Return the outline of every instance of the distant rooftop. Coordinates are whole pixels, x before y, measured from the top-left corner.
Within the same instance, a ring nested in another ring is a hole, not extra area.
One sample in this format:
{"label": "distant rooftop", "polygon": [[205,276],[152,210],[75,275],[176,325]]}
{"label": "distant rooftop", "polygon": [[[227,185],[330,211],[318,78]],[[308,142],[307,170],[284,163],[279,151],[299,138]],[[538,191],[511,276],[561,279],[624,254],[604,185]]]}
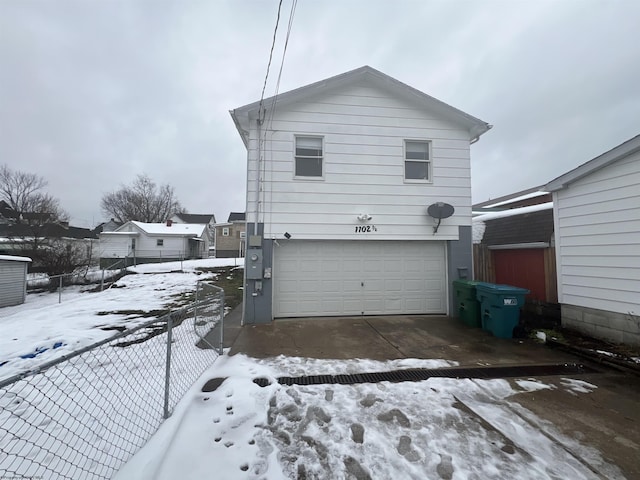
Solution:
{"label": "distant rooftop", "polygon": [[185,223],[200,224],[208,224],[212,220],[215,224],[215,214],[198,214],[180,213],[175,215]]}
{"label": "distant rooftop", "polygon": [[231,212],[228,218],[228,222],[241,221],[245,221],[245,212]]}

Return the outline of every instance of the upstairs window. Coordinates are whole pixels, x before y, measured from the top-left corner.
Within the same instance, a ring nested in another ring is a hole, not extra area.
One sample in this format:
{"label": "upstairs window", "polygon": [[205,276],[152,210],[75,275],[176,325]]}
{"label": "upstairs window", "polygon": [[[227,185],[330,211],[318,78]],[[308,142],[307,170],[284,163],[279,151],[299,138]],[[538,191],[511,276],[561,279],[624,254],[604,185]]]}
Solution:
{"label": "upstairs window", "polygon": [[157,246],[163,246],[164,244],[164,240],[162,239],[157,239]]}
{"label": "upstairs window", "polygon": [[222,235],[225,236],[229,236],[229,228],[227,227],[223,227],[222,231]]}
{"label": "upstairs window", "polygon": [[323,139],[320,137],[303,137],[299,136],[295,138],[295,177],[305,177],[322,178],[323,174]]}
{"label": "upstairs window", "polygon": [[430,181],[431,177],[430,172],[431,168],[430,153],[430,142],[420,141],[407,141],[405,143],[405,180],[426,181]]}

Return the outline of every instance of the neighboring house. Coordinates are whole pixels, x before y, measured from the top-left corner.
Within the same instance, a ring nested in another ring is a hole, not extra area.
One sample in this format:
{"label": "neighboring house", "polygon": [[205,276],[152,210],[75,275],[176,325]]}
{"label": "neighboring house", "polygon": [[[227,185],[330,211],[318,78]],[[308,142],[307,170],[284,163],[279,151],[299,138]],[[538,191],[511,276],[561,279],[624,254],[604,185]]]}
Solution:
{"label": "neighboring house", "polygon": [[215,231],[215,237],[216,257],[221,258],[235,258],[244,257],[246,245],[246,228],[245,213],[231,212],[226,223],[216,224]]}
{"label": "neighboring house", "polygon": [[44,249],[54,244],[78,247],[86,251],[87,260],[92,256],[93,248],[98,238],[95,231],[83,228],[69,226],[67,222],[47,223],[41,225],[32,225],[24,223],[12,224],[0,224],[0,255],[16,255],[20,256],[29,255],[34,258],[31,269],[40,269],[41,265],[39,261],[37,251]]}
{"label": "neighboring house", "polygon": [[542,303],[557,303],[555,256],[553,233],[553,207],[550,193],[542,191],[542,185],[492,200],[473,205],[474,279],[481,281],[511,285],[529,289],[531,293],[527,297],[527,302]]}
{"label": "neighboring house", "polygon": [[6,201],[2,200],[0,203],[0,224],[8,224],[25,223],[41,225],[51,222],[53,216],[49,213],[19,212],[13,209]]}
{"label": "neighboring house", "polygon": [[94,231],[98,234],[104,232],[114,231],[121,226],[122,226],[122,223],[115,221],[112,217],[108,222],[104,222],[95,227]]}
{"label": "neighboring house", "polygon": [[139,263],[152,263],[185,259],[204,258],[208,257],[209,237],[209,232],[207,224],[178,224],[169,219],[166,223],[145,223],[134,221],[127,222],[113,232],[103,232],[99,235],[100,241],[100,265],[104,268],[111,266],[120,261],[124,261],[128,265]]}
{"label": "neighboring house", "polygon": [[176,214],[170,219],[175,223],[188,224],[207,224],[209,231],[209,249],[213,248],[215,244],[215,226],[216,220],[214,214],[197,214],[179,213],[181,214]]}
{"label": "neighboring house", "polygon": [[32,262],[30,258],[15,256],[0,255],[0,307],[15,305],[24,303],[26,296],[26,279],[28,263]]}
{"label": "neighboring house", "polygon": [[558,291],[563,325],[603,339],[640,346],[640,134],[546,184],[545,189],[553,194]]}
{"label": "neighboring house", "polygon": [[[470,145],[492,126],[367,66],[360,68],[265,100],[240,107],[230,112],[248,152],[247,181],[247,239],[244,323],[264,323],[280,317],[310,317],[389,314],[448,314],[452,304],[451,280],[472,275]],[[440,202],[454,206],[454,214],[438,223],[427,214],[427,207]]]}

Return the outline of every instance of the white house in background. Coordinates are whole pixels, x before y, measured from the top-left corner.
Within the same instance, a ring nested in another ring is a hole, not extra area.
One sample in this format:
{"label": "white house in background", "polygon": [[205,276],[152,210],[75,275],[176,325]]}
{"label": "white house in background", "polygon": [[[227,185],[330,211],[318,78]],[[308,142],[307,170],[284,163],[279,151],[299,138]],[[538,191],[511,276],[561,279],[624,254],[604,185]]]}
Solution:
{"label": "white house in background", "polygon": [[26,296],[26,278],[28,265],[32,259],[25,257],[4,255],[0,255],[0,307],[15,305],[24,303]]}
{"label": "white house in background", "polygon": [[[279,317],[304,317],[391,314],[448,314],[452,300],[448,284],[460,275],[472,276],[470,146],[492,126],[365,65],[355,70],[229,112],[248,151],[247,198],[247,239],[244,323],[263,323]],[[428,206],[440,202],[453,206],[456,211],[436,228],[437,221],[426,213]]]}
{"label": "white house in background", "polygon": [[555,236],[559,303],[561,303],[563,325],[577,329],[596,337],[640,346],[640,134],[548,183],[544,189],[553,193]]}
{"label": "white house in background", "polygon": [[125,261],[129,265],[136,263],[150,263],[185,259],[204,258],[208,257],[209,241],[209,229],[207,224],[179,224],[169,220],[165,223],[145,223],[134,221],[127,222],[114,231],[110,232],[103,232],[99,235],[100,243],[100,263],[103,268],[112,265],[121,260]]}

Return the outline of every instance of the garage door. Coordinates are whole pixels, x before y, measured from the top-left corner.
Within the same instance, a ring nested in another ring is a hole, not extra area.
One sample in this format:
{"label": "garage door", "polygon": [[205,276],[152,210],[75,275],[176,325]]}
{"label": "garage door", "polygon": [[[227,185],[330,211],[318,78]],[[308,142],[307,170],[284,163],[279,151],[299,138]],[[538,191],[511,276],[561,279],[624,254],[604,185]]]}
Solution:
{"label": "garage door", "polygon": [[274,286],[274,317],[293,317],[320,316],[446,313],[445,242],[347,241],[286,241],[275,247],[273,276]]}

